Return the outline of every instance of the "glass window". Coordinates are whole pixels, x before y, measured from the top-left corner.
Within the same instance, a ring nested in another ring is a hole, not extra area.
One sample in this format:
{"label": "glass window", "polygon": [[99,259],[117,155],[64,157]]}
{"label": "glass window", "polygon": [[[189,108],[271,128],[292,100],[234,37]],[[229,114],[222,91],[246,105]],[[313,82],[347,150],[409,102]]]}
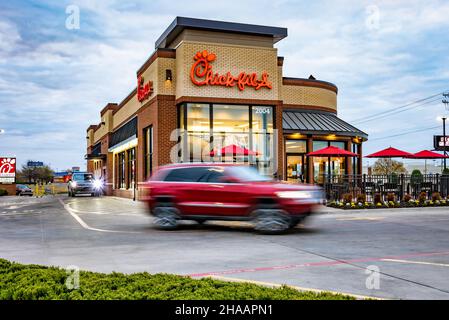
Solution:
{"label": "glass window", "polygon": [[209,172],[207,167],[191,167],[189,168],[184,168],[174,169],[168,173],[164,180],[164,181],[179,182],[196,182],[200,181],[203,177],[207,176]]}
{"label": "glass window", "polygon": [[153,163],[153,126],[150,126],[146,128],[145,127],[143,137],[144,135],[144,175],[145,179],[147,179],[152,175]]}
{"label": "glass window", "polygon": [[328,141],[313,141],[313,151],[315,151],[328,147]]}
{"label": "glass window", "polygon": [[133,189],[135,186],[135,174],[136,170],[135,165],[136,167],[135,154],[135,148],[134,148],[127,150],[128,160],[128,168],[127,166],[128,171],[128,175],[127,188]]}
{"label": "glass window", "polygon": [[306,153],[307,141],[305,140],[287,140],[286,143],[286,153]]}
{"label": "glass window", "polygon": [[260,132],[273,133],[273,108],[269,106],[253,106],[252,109],[252,126],[253,132]]}
{"label": "glass window", "polygon": [[269,181],[272,179],[267,178],[267,177],[260,174],[256,169],[252,167],[242,166],[230,166],[228,169],[229,174],[232,176],[237,178],[242,181],[249,182],[265,181]]}
{"label": "glass window", "polygon": [[228,133],[237,132],[249,132],[249,106],[241,105],[213,105],[213,132],[224,132]]}
{"label": "glass window", "polygon": [[[179,122],[182,130],[184,122],[188,131],[181,135],[180,150],[179,155],[182,161],[212,161],[242,163],[248,163],[257,168],[265,174],[272,174],[275,170],[271,167],[273,163],[273,127],[273,106],[265,106],[233,105],[215,104],[189,104],[179,107]],[[212,138],[210,129],[212,127]]]}
{"label": "glass window", "polygon": [[210,132],[210,106],[207,104],[187,104],[187,130],[190,132]]}
{"label": "glass window", "polygon": [[330,146],[332,146],[342,149],[346,150],[346,143],[343,141],[330,141]]}
{"label": "glass window", "polygon": [[314,178],[314,182],[317,183],[323,183],[324,179],[324,175],[328,174],[329,172],[328,159],[330,158],[326,157],[313,157]]}
{"label": "glass window", "polygon": [[125,179],[125,152],[122,152],[117,155],[117,177],[118,175],[117,184],[117,188],[123,188],[123,190],[126,186]]}

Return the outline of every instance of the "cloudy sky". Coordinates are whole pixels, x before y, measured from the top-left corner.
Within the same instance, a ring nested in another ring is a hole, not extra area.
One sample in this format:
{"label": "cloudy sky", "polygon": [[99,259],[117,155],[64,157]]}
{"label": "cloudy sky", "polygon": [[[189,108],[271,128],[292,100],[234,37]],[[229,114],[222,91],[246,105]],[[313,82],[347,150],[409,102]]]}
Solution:
{"label": "cloudy sky", "polygon": [[[288,28],[288,37],[276,45],[284,58],[284,76],[307,77],[312,74],[317,78],[335,83],[339,88],[338,104],[339,116],[355,125],[369,134],[370,140],[364,147],[365,154],[390,145],[412,151],[432,148],[432,136],[442,131],[436,116],[446,114],[439,93],[449,91],[449,1],[374,1],[276,1],[272,0],[242,1],[115,1],[111,0],[33,1],[0,1],[0,128],[6,130],[0,137],[0,155],[17,155],[19,165],[30,159],[43,161],[60,170],[76,165],[84,166],[86,126],[99,121],[99,111],[108,102],[119,102],[134,88],[136,71],[154,50],[154,42],[176,16],[183,16],[277,26]],[[80,9],[80,29],[66,29],[67,8],[71,4]],[[434,96],[422,102],[397,109],[409,103]]]}

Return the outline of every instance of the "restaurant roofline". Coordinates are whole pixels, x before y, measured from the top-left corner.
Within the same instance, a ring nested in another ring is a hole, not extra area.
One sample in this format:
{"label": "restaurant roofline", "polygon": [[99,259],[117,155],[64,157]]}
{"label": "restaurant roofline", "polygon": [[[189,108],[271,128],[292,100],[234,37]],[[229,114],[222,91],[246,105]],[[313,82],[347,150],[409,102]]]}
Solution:
{"label": "restaurant roofline", "polygon": [[287,28],[258,25],[230,22],[182,17],[177,16],[173,21],[156,41],[155,44],[155,48],[166,48],[184,29],[192,29],[209,31],[222,32],[241,34],[272,37],[274,44],[287,36]]}

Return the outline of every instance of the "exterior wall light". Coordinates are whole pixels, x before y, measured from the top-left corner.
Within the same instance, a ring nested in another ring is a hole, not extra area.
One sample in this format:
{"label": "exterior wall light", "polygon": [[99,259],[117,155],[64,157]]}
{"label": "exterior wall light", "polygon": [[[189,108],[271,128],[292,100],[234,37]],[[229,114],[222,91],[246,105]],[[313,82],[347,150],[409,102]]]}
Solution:
{"label": "exterior wall light", "polygon": [[170,69],[166,69],[166,81],[172,81],[172,70]]}

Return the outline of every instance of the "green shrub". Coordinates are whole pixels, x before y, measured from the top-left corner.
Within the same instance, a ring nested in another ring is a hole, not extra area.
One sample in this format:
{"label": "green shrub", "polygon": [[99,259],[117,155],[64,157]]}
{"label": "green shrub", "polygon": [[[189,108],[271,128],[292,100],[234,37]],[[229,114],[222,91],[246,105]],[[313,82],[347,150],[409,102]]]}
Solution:
{"label": "green shrub", "polygon": [[209,278],[193,279],[189,277],[166,274],[150,274],[145,272],[127,275],[120,273],[103,274],[94,272],[80,271],[79,288],[70,290],[65,284],[67,277],[66,271],[55,267],[50,267],[13,263],[0,258],[0,300],[97,300],[120,300],[124,299],[139,300],[169,300],[190,299],[195,300],[200,299],[223,300],[279,300],[353,299],[352,297],[324,292],[320,293],[306,291],[302,292],[287,286],[276,288],[271,288],[248,283],[226,282]]}
{"label": "green shrub", "polygon": [[8,195],[8,194],[7,190],[3,189],[0,189],[0,196],[4,196]]}
{"label": "green shrub", "polygon": [[411,174],[410,181],[412,185],[416,185],[422,182],[423,180],[423,176],[420,170],[416,169],[414,170],[413,170]]}
{"label": "green shrub", "polygon": [[445,175],[449,175],[449,168],[445,168],[444,170],[443,168],[442,174]]}

